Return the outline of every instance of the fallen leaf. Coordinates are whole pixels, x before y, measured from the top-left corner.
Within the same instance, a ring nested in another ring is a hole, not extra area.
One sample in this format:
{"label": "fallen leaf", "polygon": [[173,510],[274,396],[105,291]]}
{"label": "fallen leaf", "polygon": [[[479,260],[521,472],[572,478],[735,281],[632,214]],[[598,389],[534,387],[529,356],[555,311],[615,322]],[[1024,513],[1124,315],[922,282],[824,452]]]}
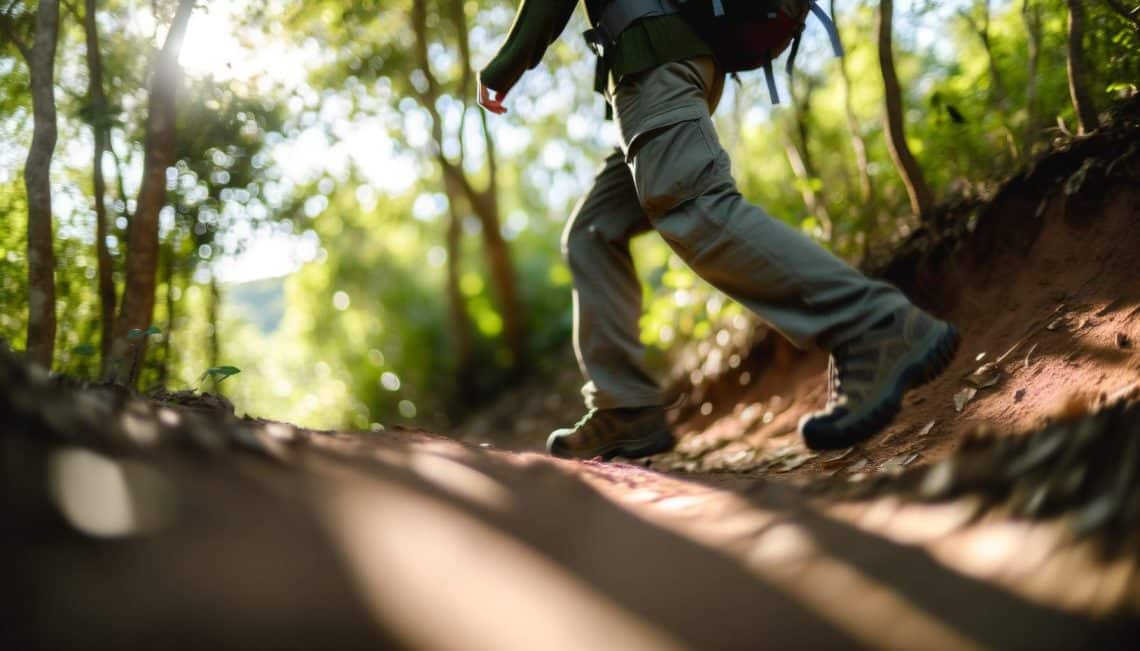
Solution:
{"label": "fallen leaf", "polygon": [[1058,317],[1049,323],[1045,328],[1049,331],[1055,331],[1061,328],[1065,324],[1066,318],[1063,316]]}
{"label": "fallen leaf", "polygon": [[852,454],[855,448],[851,447],[839,453],[827,458],[821,460],[821,466],[825,468],[830,468],[842,465],[841,462]]}
{"label": "fallen leaf", "polygon": [[919,487],[919,494],[926,499],[933,499],[946,496],[953,490],[956,480],[957,470],[953,459],[947,459],[930,468],[926,473]]}
{"label": "fallen leaf", "polygon": [[752,449],[745,449],[732,454],[725,458],[725,462],[730,465],[737,465],[743,463],[748,463],[754,459],[756,451]]}
{"label": "fallen leaf", "polygon": [[906,455],[898,455],[884,462],[880,468],[880,472],[890,475],[895,476],[902,474],[906,464]]}
{"label": "fallen leaf", "polygon": [[863,458],[851,465],[848,469],[849,471],[854,473],[860,471],[868,465],[868,460],[865,458]]}
{"label": "fallen leaf", "polygon": [[800,467],[810,460],[819,455],[811,453],[804,453],[785,460],[776,470],[776,472],[787,472]]}
{"label": "fallen leaf", "polygon": [[1001,378],[1001,372],[996,363],[986,363],[977,368],[975,371],[965,378],[965,382],[978,389],[985,389],[993,386],[999,382]]}
{"label": "fallen leaf", "polygon": [[967,387],[953,395],[953,402],[957,412],[962,412],[967,403],[974,398],[977,393],[977,389],[973,387]]}
{"label": "fallen leaf", "polygon": [[937,421],[933,420],[928,423],[918,432],[917,437],[923,437],[929,434],[932,430],[936,422]]}

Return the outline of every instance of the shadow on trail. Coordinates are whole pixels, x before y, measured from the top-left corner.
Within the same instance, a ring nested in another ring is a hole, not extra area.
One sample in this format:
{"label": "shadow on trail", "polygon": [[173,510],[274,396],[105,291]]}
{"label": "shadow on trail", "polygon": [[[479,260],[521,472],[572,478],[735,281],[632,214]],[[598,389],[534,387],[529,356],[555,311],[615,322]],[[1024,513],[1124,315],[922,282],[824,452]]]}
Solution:
{"label": "shadow on trail", "polygon": [[[1124,648],[1138,630],[1134,624],[1107,623],[1029,602],[1007,591],[947,569],[920,549],[897,544],[817,512],[793,489],[761,484],[742,495],[754,510],[770,515],[770,524],[727,542],[728,554],[641,518],[580,481],[572,465],[531,457],[519,458],[452,447],[442,455],[498,483],[511,498],[505,506],[489,509],[484,500],[423,481],[423,476],[398,465],[351,462],[368,477],[395,482],[472,516],[531,549],[590,586],[595,593],[683,645],[700,648],[789,647],[833,648],[874,645],[890,638],[892,628],[936,635],[895,641],[887,645],[951,647],[978,645],[1005,648]],[[820,604],[857,604],[868,596],[849,583],[805,585],[790,591],[785,580],[766,580],[763,568],[749,567],[749,550],[773,525],[801,527],[822,557],[808,561],[848,567],[876,588],[893,593],[909,608],[893,611],[887,605],[872,614],[878,621],[854,622],[842,612],[820,608]],[[822,600],[811,597],[812,592],[833,594]],[[879,640],[870,632],[881,625],[883,637]],[[543,595],[518,595],[519,599],[543,599]],[[472,551],[470,563],[479,563],[479,551]],[[412,457],[421,453],[409,448],[404,452]],[[549,603],[557,611],[565,604]]]}

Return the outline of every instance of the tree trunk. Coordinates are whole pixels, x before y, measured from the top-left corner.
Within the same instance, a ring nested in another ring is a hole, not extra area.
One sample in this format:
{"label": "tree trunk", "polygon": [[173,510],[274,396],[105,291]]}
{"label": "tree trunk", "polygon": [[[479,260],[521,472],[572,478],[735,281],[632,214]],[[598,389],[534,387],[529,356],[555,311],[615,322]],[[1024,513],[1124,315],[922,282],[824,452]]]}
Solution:
{"label": "tree trunk", "polygon": [[461,402],[467,402],[473,394],[475,377],[472,361],[472,335],[473,329],[470,317],[467,311],[466,301],[460,289],[461,240],[462,233],[460,212],[457,204],[461,197],[461,192],[445,179],[449,204],[449,220],[446,239],[447,248],[446,275],[446,288],[448,303],[450,335],[455,355],[455,375],[457,383],[457,396]]}
{"label": "tree trunk", "polygon": [[50,167],[57,138],[57,121],[54,97],[54,65],[59,26],[59,4],[57,0],[42,0],[37,8],[33,46],[29,49],[20,48],[26,53],[30,74],[34,130],[26,162],[24,175],[28,206],[27,258],[28,262],[28,321],[26,351],[29,360],[50,369],[52,364],[56,331],[53,235]]}
{"label": "tree trunk", "polygon": [[[416,0],[412,7],[412,26],[416,37],[415,52],[418,65],[426,80],[426,88],[417,92],[421,103],[432,119],[432,135],[434,152],[448,183],[461,190],[482,226],[483,248],[490,274],[492,291],[504,325],[504,339],[511,356],[510,365],[516,373],[521,372],[528,362],[525,328],[523,324],[524,311],[519,298],[509,249],[501,233],[497,196],[497,166],[493,141],[486,119],[485,113],[481,113],[483,137],[487,159],[488,185],[482,192],[474,187],[464,171],[463,161],[451,162],[443,152],[443,123],[436,106],[440,93],[440,84],[432,70],[428,53],[427,0]],[[452,2],[452,19],[460,33],[460,64],[463,70],[462,78],[470,82],[472,75],[467,71],[471,68],[470,51],[466,44],[466,22],[456,11],[461,5]]]}
{"label": "tree trunk", "polygon": [[[158,256],[158,214],[166,202],[166,169],[174,163],[176,128],[176,102],[183,75],[178,59],[188,21],[194,6],[194,0],[180,0],[163,46],[158,56],[150,86],[144,152],[143,176],[135,213],[132,217],[128,237],[125,286],[112,349],[115,358],[127,350],[126,334],[132,329],[144,329],[151,325],[155,300],[155,286]],[[131,366],[119,364],[113,381],[131,385],[136,380],[123,372]],[[145,354],[146,343],[144,338],[137,344],[141,347],[140,358]]]}
{"label": "tree trunk", "polygon": [[1086,134],[1099,128],[1099,120],[1088,85],[1087,71],[1085,67],[1083,42],[1085,11],[1082,0],[1067,0],[1069,11],[1068,44],[1068,75],[1071,98],[1078,118],[1079,134]]}
{"label": "tree trunk", "polygon": [[520,374],[529,364],[525,327],[523,323],[524,311],[518,292],[510,252],[501,232],[497,194],[497,166],[493,141],[485,111],[481,116],[484,141],[488,159],[489,179],[487,188],[473,204],[482,226],[481,231],[484,243],[484,250],[491,273],[495,296],[503,318],[507,345],[512,357],[511,366]]}
{"label": "tree trunk", "polygon": [[176,309],[175,292],[175,277],[174,270],[176,253],[174,245],[168,244],[164,247],[163,272],[163,278],[165,285],[165,300],[166,320],[162,335],[162,353],[157,383],[160,388],[165,388],[168,384],[172,351],[172,337],[175,325],[175,313]]}
{"label": "tree trunk", "polygon": [[810,111],[811,99],[815,86],[815,81],[809,78],[806,83],[806,89],[802,97],[796,92],[794,82],[790,91],[792,102],[794,127],[785,148],[788,159],[794,173],[801,183],[801,193],[809,211],[817,221],[825,241],[833,246],[835,234],[832,221],[828,213],[822,191],[817,191],[813,184],[818,177],[808,146],[809,139],[807,117]]}
{"label": "tree trunk", "polygon": [[102,64],[96,20],[96,0],[85,0],[84,27],[86,39],[86,57],[89,77],[88,108],[94,139],[93,166],[93,186],[96,233],[95,241],[101,320],[101,359],[103,374],[107,371],[113,337],[116,303],[116,293],[113,278],[113,261],[106,241],[109,233],[105,201],[106,187],[102,163],[109,139],[109,109],[103,88]]}
{"label": "tree trunk", "polygon": [[1031,0],[1023,0],[1022,14],[1027,33],[1028,49],[1026,99],[1026,120],[1023,138],[1024,143],[1023,148],[1025,152],[1030,152],[1037,131],[1038,111],[1037,100],[1040,53],[1042,34],[1041,6]]}
{"label": "tree trunk", "polygon": [[216,276],[211,272],[209,284],[209,301],[207,317],[208,322],[207,353],[209,368],[215,368],[221,365],[220,322],[221,292]]}
{"label": "tree trunk", "polygon": [[933,198],[920,167],[910,150],[905,138],[904,115],[901,90],[894,64],[892,46],[893,0],[881,0],[878,40],[880,66],[883,78],[886,114],[886,130],[888,149],[906,187],[913,212],[922,221],[929,219]]}

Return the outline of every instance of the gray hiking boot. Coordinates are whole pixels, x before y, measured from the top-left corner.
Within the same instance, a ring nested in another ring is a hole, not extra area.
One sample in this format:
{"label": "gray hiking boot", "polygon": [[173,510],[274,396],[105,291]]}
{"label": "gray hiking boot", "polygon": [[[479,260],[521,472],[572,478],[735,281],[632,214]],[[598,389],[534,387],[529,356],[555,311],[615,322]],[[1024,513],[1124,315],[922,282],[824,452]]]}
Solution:
{"label": "gray hiking boot", "polygon": [[559,429],[551,433],[547,441],[547,451],[555,457],[589,459],[600,456],[604,459],[620,456],[633,459],[666,451],[674,446],[675,440],[665,418],[665,409],[661,406],[606,409],[592,409],[572,428]]}
{"label": "gray hiking boot", "polygon": [[805,416],[799,425],[807,447],[818,450],[846,448],[872,436],[888,425],[899,411],[904,393],[931,380],[945,370],[957,350],[960,338],[953,325],[936,319],[916,307],[908,306],[898,310],[882,320],[861,336],[833,349],[828,372],[828,400],[825,410]]}

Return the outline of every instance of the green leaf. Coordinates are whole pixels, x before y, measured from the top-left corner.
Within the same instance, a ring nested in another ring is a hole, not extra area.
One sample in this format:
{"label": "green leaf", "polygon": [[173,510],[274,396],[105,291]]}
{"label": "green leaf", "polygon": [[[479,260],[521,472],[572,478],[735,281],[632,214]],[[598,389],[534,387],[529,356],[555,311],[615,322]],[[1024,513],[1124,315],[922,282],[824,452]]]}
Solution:
{"label": "green leaf", "polygon": [[126,340],[133,340],[138,338],[143,335],[143,331],[139,329],[135,328],[129,330],[126,336]]}
{"label": "green leaf", "polygon": [[93,356],[96,352],[96,348],[91,344],[85,343],[77,346],[72,349],[73,354],[81,356]]}
{"label": "green leaf", "polygon": [[208,377],[214,378],[216,383],[218,383],[231,376],[240,373],[240,369],[233,366],[226,365],[226,366],[211,367],[204,372],[199,378],[199,383]]}
{"label": "green leaf", "polygon": [[161,334],[161,329],[156,326],[151,325],[142,332],[143,335],[150,335]]}

